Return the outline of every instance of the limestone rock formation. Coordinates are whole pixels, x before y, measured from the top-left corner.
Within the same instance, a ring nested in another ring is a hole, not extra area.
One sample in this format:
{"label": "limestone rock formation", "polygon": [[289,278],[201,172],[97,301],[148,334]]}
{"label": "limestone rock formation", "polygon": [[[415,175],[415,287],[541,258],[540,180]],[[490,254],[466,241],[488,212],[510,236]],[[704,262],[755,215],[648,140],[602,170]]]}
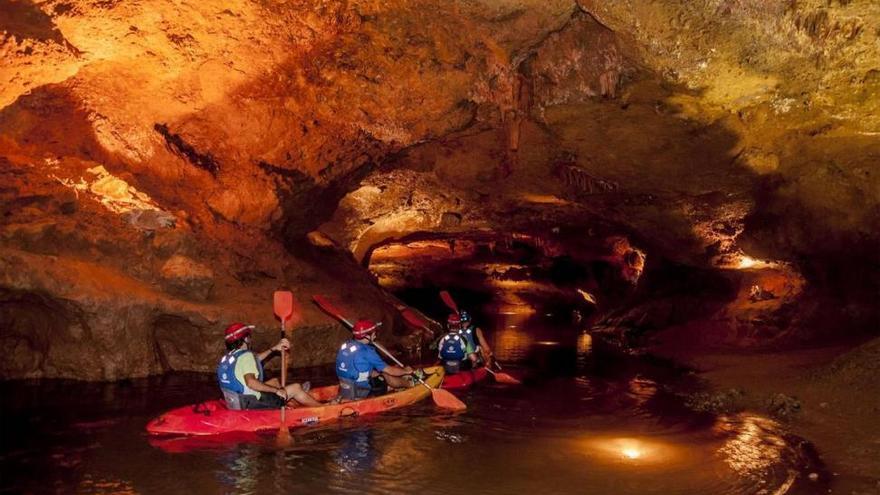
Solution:
{"label": "limestone rock formation", "polygon": [[165,262],[160,271],[161,276],[167,285],[170,292],[177,293],[185,297],[189,296],[197,300],[203,300],[207,299],[214,284],[213,273],[211,269],[184,256],[174,255]]}
{"label": "limestone rock formation", "polygon": [[[875,169],[880,147],[880,51],[877,44],[880,8],[873,2],[727,0],[602,2],[589,0],[258,2],[95,2],[84,0],[0,0],[0,340],[13,350],[1,376],[112,379],[178,369],[209,370],[221,346],[214,339],[229,320],[258,322],[264,344],[276,334],[268,304],[272,290],[290,287],[303,299],[316,292],[333,293],[359,314],[384,319],[397,338],[406,334],[393,301],[358,264],[381,245],[420,236],[527,236],[546,253],[580,253],[583,260],[602,258],[639,283],[664,263],[723,278],[725,304],[708,311],[727,330],[744,321],[774,321],[792,303],[825,301],[860,326],[875,322],[880,238],[880,178]],[[304,317],[294,339],[296,365],[328,362],[343,331],[306,303]],[[603,242],[616,236],[628,239],[629,249],[613,257]],[[552,229],[570,226],[561,245]],[[748,338],[763,339],[749,322]],[[760,305],[775,317],[753,314]]]}

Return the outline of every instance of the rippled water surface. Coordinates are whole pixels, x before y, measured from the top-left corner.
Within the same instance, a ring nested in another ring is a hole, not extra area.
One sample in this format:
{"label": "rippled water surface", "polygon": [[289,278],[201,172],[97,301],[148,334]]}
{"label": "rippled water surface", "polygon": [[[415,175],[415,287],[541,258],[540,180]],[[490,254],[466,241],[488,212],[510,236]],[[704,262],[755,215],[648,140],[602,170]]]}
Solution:
{"label": "rippled water surface", "polygon": [[[574,493],[625,494],[826,493],[828,487],[808,480],[809,473],[823,470],[805,443],[784,433],[774,421],[748,414],[721,417],[688,412],[677,395],[675,373],[655,363],[602,349],[588,334],[542,324],[533,316],[501,315],[491,334],[500,359],[521,362],[513,371],[525,375],[525,385],[516,387],[483,384],[459,395],[469,404],[466,413],[452,414],[434,408],[430,401],[392,413],[293,431],[294,445],[279,449],[273,436],[245,435],[207,439],[154,441],[143,433],[147,420],[167,409],[215,397],[217,392],[211,375],[181,374],[109,385],[92,385],[69,382],[3,383],[2,440],[0,447],[0,491],[10,493],[394,493],[447,494]],[[327,370],[308,372],[318,382],[330,380]]]}

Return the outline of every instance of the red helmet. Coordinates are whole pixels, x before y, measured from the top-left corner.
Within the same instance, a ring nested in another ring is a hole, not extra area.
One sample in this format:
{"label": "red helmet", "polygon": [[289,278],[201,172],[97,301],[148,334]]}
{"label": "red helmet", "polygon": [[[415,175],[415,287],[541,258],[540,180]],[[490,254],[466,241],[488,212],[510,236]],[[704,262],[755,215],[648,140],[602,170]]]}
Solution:
{"label": "red helmet", "polygon": [[377,323],[371,320],[367,319],[359,319],[354,325],[352,329],[352,333],[356,339],[361,339],[373,334],[376,332],[378,327],[381,326],[381,322]]}
{"label": "red helmet", "polygon": [[246,325],[243,323],[238,322],[230,324],[226,329],[225,332],[225,342],[233,342],[240,339],[245,337],[251,334],[252,329],[254,329],[254,325]]}
{"label": "red helmet", "polygon": [[452,313],[448,316],[447,321],[447,325],[450,327],[455,327],[460,326],[461,322],[461,318],[459,314],[456,312],[457,313]]}

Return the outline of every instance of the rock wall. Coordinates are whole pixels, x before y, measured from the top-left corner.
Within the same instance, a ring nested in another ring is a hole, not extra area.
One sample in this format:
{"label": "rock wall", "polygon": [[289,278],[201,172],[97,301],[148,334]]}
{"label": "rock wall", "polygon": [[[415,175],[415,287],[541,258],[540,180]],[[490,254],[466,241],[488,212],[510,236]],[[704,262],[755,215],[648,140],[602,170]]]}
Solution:
{"label": "rock wall", "polygon": [[[253,320],[270,336],[269,293],[279,288],[337,294],[358,313],[398,321],[393,303],[357,265],[376,244],[423,231],[522,230],[567,225],[585,229],[608,225],[659,258],[702,269],[737,270],[745,263],[788,263],[811,289],[864,313],[876,302],[880,190],[874,162],[878,152],[878,7],[872,2],[770,2],[721,0],[640,2],[544,1],[294,1],[235,4],[213,0],[185,4],[163,0],[124,2],[0,0],[0,287],[3,304],[0,338],[16,350],[2,377],[44,376],[112,380],[176,369],[208,369],[220,345],[204,341],[231,320]],[[327,338],[328,319],[308,307],[296,364],[328,362],[341,331]]]}
{"label": "rock wall", "polygon": [[[391,300],[350,259],[331,244],[315,248],[304,235],[328,215],[352,178],[398,149],[467,125],[475,116],[469,99],[477,86],[489,86],[512,52],[565,23],[573,8],[569,2],[546,3],[523,14],[519,2],[450,6],[443,2],[266,2],[231,6],[225,2],[178,3],[159,0],[145,3],[3,0],[0,10],[0,162],[2,166],[2,316],[0,337],[15,350],[1,376],[116,379],[178,369],[210,370],[222,345],[217,337],[229,320],[257,322],[263,344],[276,335],[268,303],[273,289],[290,288],[301,298],[320,292],[338,296],[354,314],[384,319],[390,334],[405,334]],[[296,366],[329,362],[343,333],[324,315],[305,304],[305,317],[294,338]]]}

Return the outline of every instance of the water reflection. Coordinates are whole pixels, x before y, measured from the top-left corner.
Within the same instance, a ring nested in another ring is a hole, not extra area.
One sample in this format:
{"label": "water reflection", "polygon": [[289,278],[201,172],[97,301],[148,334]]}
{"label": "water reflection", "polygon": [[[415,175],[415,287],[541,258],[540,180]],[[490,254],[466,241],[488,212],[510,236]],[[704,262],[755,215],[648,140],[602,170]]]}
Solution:
{"label": "water reflection", "polygon": [[592,349],[592,335],[588,333],[584,332],[578,336],[577,341],[577,351],[579,356],[585,357],[591,353]]}
{"label": "water reflection", "polygon": [[767,469],[780,461],[781,455],[787,445],[780,433],[781,429],[777,423],[767,418],[751,415],[740,415],[736,416],[723,416],[719,417],[715,426],[715,431],[730,438],[718,449],[718,454],[730,468],[742,475],[759,476],[766,474]]}
{"label": "water reflection", "polygon": [[585,443],[587,449],[592,451],[596,458],[603,461],[617,463],[622,462],[644,464],[653,464],[672,463],[678,461],[681,454],[681,446],[661,440],[635,437],[600,437],[588,439]]}
{"label": "water reflection", "polygon": [[532,313],[510,312],[511,313],[499,315],[494,322],[492,336],[492,345],[496,358],[502,361],[523,361],[527,356],[528,351],[534,340],[533,335],[525,330],[525,324],[530,318]]}
{"label": "water reflection", "polygon": [[78,493],[94,493],[118,495],[134,495],[138,493],[134,488],[131,483],[123,480],[105,479],[93,479],[88,473],[78,485],[75,491]]}
{"label": "water reflection", "polygon": [[577,353],[576,358],[576,365],[579,370],[585,370],[590,362],[593,348],[593,344],[592,335],[586,332],[583,332],[578,335],[576,342],[576,349]]}
{"label": "water reflection", "polygon": [[219,455],[220,464],[227,468],[217,470],[216,475],[221,486],[227,486],[236,493],[253,493],[257,487],[257,482],[260,472],[260,467],[255,445],[241,445],[238,449],[226,451]]}
{"label": "water reflection", "polygon": [[374,433],[372,429],[368,428],[363,428],[350,431],[346,433],[340,447],[334,453],[333,458],[336,464],[338,472],[352,475],[357,475],[365,473],[375,468],[380,457],[374,445]]}
{"label": "water reflection", "polygon": [[638,375],[628,381],[628,396],[634,400],[634,407],[643,407],[656,395],[658,390],[656,382]]}
{"label": "water reflection", "polygon": [[[687,494],[824,493],[824,473],[817,482],[805,481],[808,473],[822,468],[773,422],[762,417],[697,415],[684,409],[680,399],[669,391],[677,385],[647,360],[611,352],[603,342],[569,327],[548,325],[543,313],[512,311],[484,327],[493,332],[496,354],[504,361],[525,361],[533,373],[526,385],[518,387],[479,386],[459,393],[469,406],[464,414],[451,415],[436,409],[430,401],[372,418],[365,417],[294,431],[294,446],[278,449],[271,435],[232,436],[215,440],[161,441],[143,436],[145,421],[166,409],[216,395],[214,377],[195,375],[143,386],[139,391],[154,402],[129,401],[124,408],[117,403],[126,391],[90,397],[88,415],[78,414],[49,428],[28,429],[34,416],[46,408],[40,394],[6,388],[4,396],[23,402],[0,425],[4,440],[0,445],[0,491],[38,493],[58,486],[85,493],[393,493],[446,494],[531,493]],[[69,387],[72,398],[83,392],[75,383]],[[59,459],[78,459],[65,467]]]}

